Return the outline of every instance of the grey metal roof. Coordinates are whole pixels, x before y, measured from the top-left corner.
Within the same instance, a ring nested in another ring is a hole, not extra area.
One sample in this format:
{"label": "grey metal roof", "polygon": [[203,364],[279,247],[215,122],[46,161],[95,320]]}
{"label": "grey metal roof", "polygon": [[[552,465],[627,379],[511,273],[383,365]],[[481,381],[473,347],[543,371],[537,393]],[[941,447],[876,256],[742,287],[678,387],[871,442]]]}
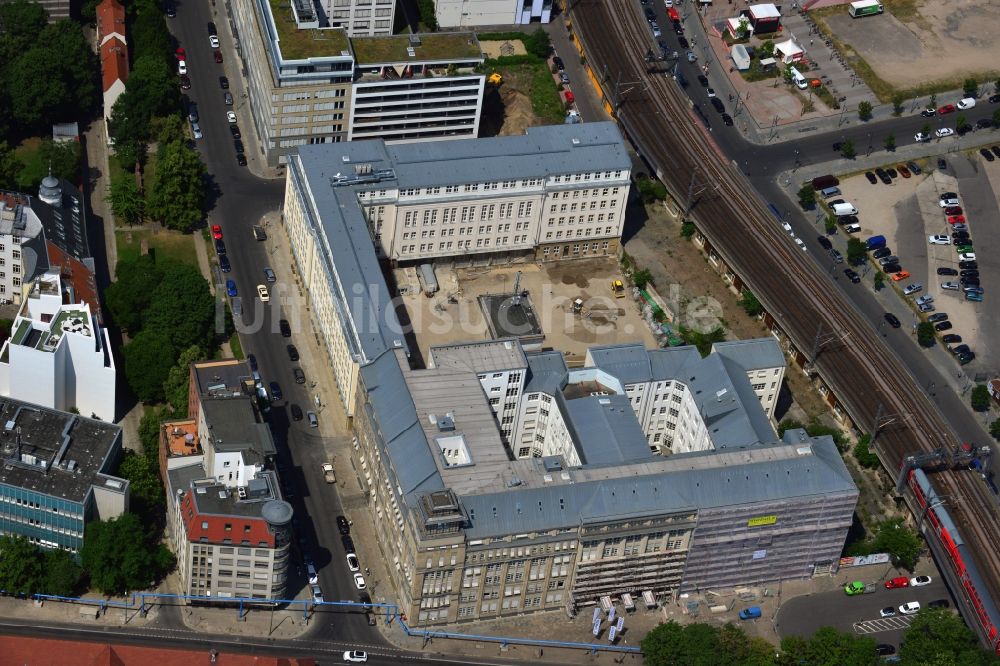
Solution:
{"label": "grey metal roof", "polygon": [[685,382],[701,413],[711,438],[716,447],[735,446],[773,441],[776,434],[749,383],[744,370],[737,366],[727,367],[726,361],[718,355],[709,355],[697,363],[694,367],[688,366],[692,377]]}
{"label": "grey metal roof", "polygon": [[651,452],[645,436],[637,420],[627,397],[620,395],[590,396],[565,401],[565,412],[568,416],[568,425],[572,431],[583,464],[599,464],[633,462],[638,460],[656,458]]}
{"label": "grey metal roof", "polygon": [[649,382],[653,379],[652,372],[648,350],[640,343],[627,343],[623,344],[593,347],[588,350],[588,357],[594,365],[615,376],[625,385]]}
{"label": "grey metal roof", "polygon": [[523,349],[514,339],[494,340],[469,342],[435,346],[431,346],[428,362],[429,367],[445,367],[479,373],[527,368],[527,363]]}
{"label": "grey metal roof", "polygon": [[729,458],[710,451],[686,455],[699,458],[705,466],[695,469],[674,469],[657,473],[512,490],[503,492],[463,496],[462,501],[470,517],[471,526],[465,531],[468,539],[577,527],[582,523],[701,509],[742,505],[840,493],[857,494],[857,490],[830,437],[810,438],[794,444],[775,444],[775,448],[791,448],[790,454],[778,460],[761,460],[738,464],[724,464]]}
{"label": "grey metal roof", "polygon": [[559,392],[565,380],[568,369],[563,354],[557,351],[528,353],[525,355],[529,370],[528,380],[525,389],[525,393],[546,393],[553,396]]}
{"label": "grey metal roof", "polygon": [[629,170],[631,164],[617,125],[611,121],[579,124],[528,127],[525,135],[385,145],[382,140],[360,141],[298,147],[298,153],[307,167],[307,175],[312,181],[314,169],[330,175],[353,170],[351,165],[369,163],[376,169],[394,169],[396,180],[376,187],[395,186],[405,189],[422,187],[531,178],[599,171]]}
{"label": "grey metal roof", "polygon": [[368,390],[369,407],[373,421],[377,424],[381,436],[379,442],[384,448],[384,458],[389,460],[392,472],[404,495],[415,492],[443,489],[444,485],[428,443],[420,424],[412,398],[405,381],[396,351],[391,351],[384,354],[360,370],[364,384]]}
{"label": "grey metal roof", "polygon": [[83,504],[93,485],[113,487],[116,491],[125,492],[129,481],[111,476],[121,447],[121,428],[117,425],[8,398],[1,398],[0,404],[0,455],[3,459],[0,465],[0,484],[44,494]]}
{"label": "grey metal roof", "polygon": [[252,403],[253,398],[244,395],[239,397],[215,398],[202,398],[201,406],[216,451],[246,451],[256,457],[253,461],[263,463],[266,458],[276,456],[275,445],[267,424],[258,422]]}
{"label": "grey metal roof", "polygon": [[35,197],[31,198],[31,206],[38,216],[44,228],[46,238],[69,255],[81,261],[91,257],[87,235],[87,223],[84,200],[81,193],[68,181],[62,179],[57,181],[60,204],[54,205]]}
{"label": "grey metal roof", "polygon": [[786,360],[776,339],[772,337],[764,337],[755,339],[726,341],[713,344],[712,351],[732,360],[748,371],[760,369],[782,367],[786,366]]}
{"label": "grey metal roof", "polygon": [[[307,221],[316,240],[320,257],[348,343],[363,362],[371,361],[388,349],[405,345],[404,336],[377,259],[372,238],[356,196],[356,188],[349,186],[334,185],[331,179],[340,173],[350,171],[350,167],[332,161],[326,151],[310,149],[319,147],[302,146],[298,155],[290,156],[288,174],[294,186],[305,192]],[[375,144],[380,142],[349,142],[349,144]],[[365,146],[358,149],[363,153],[374,146]]]}

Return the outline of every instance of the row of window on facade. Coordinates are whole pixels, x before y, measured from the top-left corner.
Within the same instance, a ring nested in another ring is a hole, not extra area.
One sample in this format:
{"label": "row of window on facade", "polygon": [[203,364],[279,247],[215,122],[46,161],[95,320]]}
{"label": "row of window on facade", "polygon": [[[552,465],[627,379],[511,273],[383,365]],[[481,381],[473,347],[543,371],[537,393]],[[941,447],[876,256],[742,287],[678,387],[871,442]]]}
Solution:
{"label": "row of window on facade", "polygon": [[[562,254],[572,254],[574,255],[590,253],[597,253],[602,251],[606,252],[609,248],[609,241],[604,241],[599,244],[596,242],[592,244],[588,243],[579,244],[573,243],[571,250],[568,246]],[[560,247],[545,247],[543,250],[543,257],[553,256],[558,258],[561,253]]]}

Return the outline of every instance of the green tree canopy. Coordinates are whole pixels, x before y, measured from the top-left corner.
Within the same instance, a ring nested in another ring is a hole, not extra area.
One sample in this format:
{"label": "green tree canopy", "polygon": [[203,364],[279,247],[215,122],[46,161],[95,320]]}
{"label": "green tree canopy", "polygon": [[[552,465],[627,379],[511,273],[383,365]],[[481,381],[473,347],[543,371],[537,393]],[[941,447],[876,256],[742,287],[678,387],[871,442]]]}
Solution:
{"label": "green tree canopy", "polygon": [[841,152],[842,156],[847,159],[853,159],[856,155],[856,151],[855,146],[853,140],[847,140],[842,143]]}
{"label": "green tree canopy", "polygon": [[739,303],[743,310],[750,316],[755,317],[760,315],[763,311],[763,306],[754,294],[748,290],[744,289],[741,294],[741,297]]}
{"label": "green tree canopy", "polygon": [[781,642],[781,663],[790,665],[794,664],[814,666],[859,666],[875,663],[874,658],[876,643],[872,638],[839,631],[831,627],[822,627],[809,639],[796,636],[784,638]]}
{"label": "green tree canopy", "polygon": [[115,323],[126,330],[129,334],[135,335],[141,329],[143,312],[149,304],[155,289],[162,281],[162,272],[151,255],[144,255],[130,261],[119,261],[116,270],[116,280],[105,289],[105,302]]}
{"label": "green tree canopy", "polygon": [[890,133],[884,138],[883,142],[886,150],[891,152],[895,150],[896,146],[896,138],[894,134]]}
{"label": "green tree canopy", "polygon": [[151,464],[146,456],[141,456],[127,449],[119,466],[118,474],[130,482],[130,492],[131,510],[140,516],[145,524],[151,524],[162,523],[165,510],[165,501],[163,485],[157,471]]}
{"label": "green tree canopy", "polygon": [[[13,149],[4,141],[0,141],[0,189],[6,189],[10,190],[17,189],[17,178],[23,167],[23,165],[16,156]],[[6,5],[0,4],[0,9]]]}
{"label": "green tree canopy", "polygon": [[43,591],[45,574],[42,560],[38,555],[38,549],[22,536],[2,536],[0,540],[0,588],[13,592],[20,592],[33,593]]}
{"label": "green tree canopy", "polygon": [[989,429],[991,436],[997,439],[1000,439],[1000,419],[994,419],[990,424]]}
{"label": "green tree canopy", "polygon": [[112,177],[106,201],[110,204],[114,215],[119,221],[129,225],[136,225],[142,222],[144,215],[145,202],[138,188],[134,175],[129,173],[124,173]]}
{"label": "green tree canopy", "polygon": [[775,664],[775,649],[761,638],[749,638],[741,627],[729,624],[718,628],[704,623],[681,625],[673,621],[659,625],[644,637],[641,644],[647,666],[673,666],[681,664],[695,666],[715,666],[719,664],[729,664],[743,666],[769,666]]}
{"label": "green tree canopy", "polygon": [[48,175],[50,168],[53,176],[65,179],[73,183],[79,182],[81,175],[81,161],[80,144],[75,141],[56,142],[49,138],[43,138],[38,150],[38,159],[34,163],[32,169],[23,169],[17,177],[17,184],[20,189],[33,191],[37,189],[43,178]]}
{"label": "green tree canopy", "polygon": [[188,412],[190,373],[190,367],[191,363],[204,359],[205,354],[201,346],[193,345],[182,352],[177,363],[170,371],[164,386],[165,397],[171,408],[175,417],[187,416]]}
{"label": "green tree canopy", "polygon": [[143,315],[143,330],[165,331],[174,351],[170,358],[172,366],[180,351],[195,345],[208,349],[214,340],[212,328],[215,315],[215,300],[198,268],[189,264],[172,261],[166,261],[159,264],[162,276],[161,281],[151,295],[150,303]]}
{"label": "green tree canopy", "polygon": [[167,548],[158,542],[158,533],[154,530],[148,530],[136,513],[125,513],[108,521],[94,521],[87,525],[81,556],[82,563],[90,575],[92,584],[106,594],[121,594],[128,590],[145,589],[170,570],[175,562],[173,556]]}
{"label": "green tree canopy", "polygon": [[916,615],[904,635],[904,640],[899,654],[904,664],[959,664],[968,665],[1000,663],[997,658],[979,647],[976,637],[959,616],[946,609],[938,609],[924,608]]}
{"label": "green tree canopy", "polygon": [[935,341],[935,333],[933,324],[925,321],[919,323],[917,327],[917,336],[918,342],[921,346],[928,347],[933,346]]}
{"label": "green tree canopy", "polygon": [[800,206],[805,209],[811,209],[815,206],[816,200],[816,192],[814,186],[810,183],[806,183],[798,190],[798,198]]}
{"label": "green tree canopy", "polygon": [[963,92],[966,97],[978,97],[979,89],[978,83],[975,78],[966,78],[963,83]]}
{"label": "green tree canopy", "polygon": [[977,384],[972,390],[970,394],[970,400],[972,408],[978,412],[984,412],[989,409],[991,399],[988,387],[984,384]]}
{"label": "green tree canopy", "polygon": [[867,259],[867,251],[864,242],[857,238],[852,237],[848,240],[847,247],[847,261],[853,265],[860,265]]}
{"label": "green tree canopy", "polygon": [[550,48],[550,39],[548,33],[540,27],[523,40],[527,51],[538,58],[545,59],[548,57]]}
{"label": "green tree canopy", "polygon": [[141,330],[124,348],[125,374],[131,388],[144,403],[162,401],[164,397],[163,386],[176,357],[174,348],[168,332],[160,329]]}
{"label": "green tree canopy", "polygon": [[872,117],[872,113],[873,107],[871,103],[867,101],[861,101],[858,105],[858,111],[859,119],[864,120],[868,120]]}
{"label": "green tree canopy", "polygon": [[148,216],[170,228],[187,232],[204,219],[206,169],[197,153],[185,144],[177,142],[161,147],[153,184],[147,198],[146,208]]}
{"label": "green tree canopy", "polygon": [[31,48],[47,24],[47,13],[43,6],[39,3],[26,0],[16,0],[12,2],[0,4],[0,64],[13,62],[17,56]]}
{"label": "green tree canopy", "polygon": [[43,589],[45,593],[60,596],[73,596],[79,593],[83,576],[83,571],[70,552],[65,550],[46,550],[38,554],[43,563],[44,575]]}
{"label": "green tree canopy", "polygon": [[173,52],[170,36],[163,13],[157,2],[150,0],[141,0],[135,4],[135,17],[131,27],[129,38],[130,47],[133,51],[133,57],[136,62],[141,58],[150,57],[163,61],[168,64]]}

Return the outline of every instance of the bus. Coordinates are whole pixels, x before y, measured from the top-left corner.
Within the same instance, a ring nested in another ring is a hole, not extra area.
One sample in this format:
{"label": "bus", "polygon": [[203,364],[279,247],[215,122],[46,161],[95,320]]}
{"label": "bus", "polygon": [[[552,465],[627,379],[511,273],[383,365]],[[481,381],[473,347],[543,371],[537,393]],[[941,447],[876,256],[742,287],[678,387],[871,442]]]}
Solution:
{"label": "bus", "polygon": [[878,0],[859,0],[850,4],[849,9],[849,13],[852,18],[855,18],[883,13],[884,9],[882,3]]}

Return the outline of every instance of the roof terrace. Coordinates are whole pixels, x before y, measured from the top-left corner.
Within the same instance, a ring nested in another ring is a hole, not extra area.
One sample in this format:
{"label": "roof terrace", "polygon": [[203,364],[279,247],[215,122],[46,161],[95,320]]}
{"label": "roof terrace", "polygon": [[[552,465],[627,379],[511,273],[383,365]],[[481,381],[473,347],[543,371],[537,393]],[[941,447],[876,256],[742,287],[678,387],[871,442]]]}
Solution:
{"label": "roof terrace", "polygon": [[435,61],[464,61],[484,58],[479,42],[473,33],[437,33],[433,34],[403,35],[384,37],[357,37],[350,40],[357,62],[360,66],[396,63],[415,63]]}
{"label": "roof terrace", "polygon": [[291,2],[287,0],[268,0],[278,40],[278,45],[282,58],[286,60],[300,60],[343,55],[347,51],[349,45],[345,30],[339,28],[317,29],[319,28],[299,29],[296,23]]}

